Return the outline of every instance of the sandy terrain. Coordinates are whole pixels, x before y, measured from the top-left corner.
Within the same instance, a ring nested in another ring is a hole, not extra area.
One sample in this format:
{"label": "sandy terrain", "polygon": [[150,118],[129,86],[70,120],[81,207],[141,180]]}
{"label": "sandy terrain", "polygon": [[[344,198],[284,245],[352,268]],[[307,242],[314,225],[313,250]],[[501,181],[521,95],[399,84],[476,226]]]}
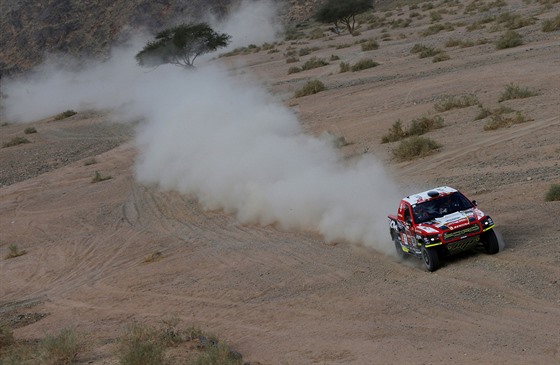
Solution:
{"label": "sandy terrain", "polygon": [[[559,4],[538,16],[538,23],[517,30],[524,35],[525,45],[497,51],[492,43],[465,48],[445,48],[452,59],[434,64],[430,58],[420,59],[409,51],[416,42],[443,48],[449,37],[474,40],[484,37],[494,41],[500,34],[483,29],[467,33],[464,27],[422,38],[418,33],[429,25],[429,16],[407,28],[387,29],[393,40],[379,41],[379,50],[362,52],[359,44],[336,50],[335,44],[352,43],[361,38],[381,37],[381,29],[363,30],[361,37],[344,36],[307,41],[305,45],[283,44],[277,54],[264,52],[224,59],[228,62],[246,61],[243,70],[259,76],[271,91],[297,112],[305,130],[316,135],[328,130],[352,143],[339,151],[349,157],[370,153],[382,160],[405,192],[446,184],[461,189],[493,217],[506,245],[496,256],[473,251],[450,259],[435,273],[426,272],[417,260],[402,262],[366,247],[344,243],[328,244],[314,232],[285,232],[269,226],[240,225],[233,216],[217,211],[203,211],[195,198],[138,184],[131,173],[136,153],[132,127],[109,123],[104,115],[88,112],[60,121],[48,119],[25,125],[12,124],[0,127],[1,143],[9,140],[31,125],[39,132],[25,136],[33,143],[0,149],[0,249],[4,257],[11,243],[29,252],[21,257],[0,260],[0,319],[15,328],[16,338],[33,339],[71,325],[87,340],[87,347],[77,358],[79,363],[116,364],[114,340],[133,322],[156,323],[172,316],[220,336],[252,363],[269,364],[522,364],[552,364],[560,362],[560,245],[559,202],[544,202],[544,194],[552,183],[560,183],[560,34],[540,32],[540,21],[559,13]],[[380,144],[380,138],[399,117],[404,123],[431,111],[438,97],[474,93],[486,108],[496,108],[501,104],[521,111],[533,120],[496,131],[483,131],[484,120],[474,121],[479,109],[475,106],[443,112],[445,127],[426,135],[444,145],[438,153],[410,162],[396,163],[391,157],[392,144]],[[362,72],[339,73],[339,60],[324,67],[289,75],[284,53],[287,47],[322,47],[299,62],[313,56],[328,58],[333,54],[352,64],[366,56],[382,65]],[[539,90],[541,95],[497,103],[505,84],[513,83]],[[293,92],[311,78],[320,78],[329,90],[294,100]],[[444,15],[445,21],[470,23],[482,15],[463,15]],[[162,254],[160,261],[145,263],[143,259],[156,251]],[[112,179],[92,184],[95,170]],[[539,9],[540,5],[525,6],[525,15]],[[84,163],[94,156],[96,164]]]}

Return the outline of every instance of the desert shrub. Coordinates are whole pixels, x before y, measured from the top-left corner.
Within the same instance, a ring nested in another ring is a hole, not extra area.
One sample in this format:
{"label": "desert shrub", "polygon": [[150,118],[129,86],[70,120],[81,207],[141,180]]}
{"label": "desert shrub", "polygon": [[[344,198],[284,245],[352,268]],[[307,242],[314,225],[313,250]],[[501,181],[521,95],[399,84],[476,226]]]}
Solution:
{"label": "desert shrub", "polygon": [[97,163],[97,160],[94,158],[90,158],[84,161],[84,166],[89,166]]}
{"label": "desert shrub", "polygon": [[506,86],[504,92],[500,95],[499,100],[500,102],[503,101],[514,99],[526,98],[539,95],[539,91],[525,87],[521,87],[518,85],[511,83]]}
{"label": "desert shrub", "polygon": [[524,18],[518,14],[514,14],[507,12],[503,12],[496,18],[496,22],[503,27],[510,30],[517,29],[536,23],[534,18]]}
{"label": "desert shrub", "polygon": [[218,343],[205,347],[203,353],[199,355],[194,359],[189,362],[189,365],[242,365],[242,356],[238,353],[230,349],[228,345],[222,342],[218,342]]}
{"label": "desert shrub", "polygon": [[541,30],[544,32],[552,32],[558,30],[560,30],[560,14],[559,14],[554,17],[555,18],[544,20],[541,24]]}
{"label": "desert shrub", "polygon": [[108,180],[113,178],[110,176],[103,176],[97,171],[95,171],[95,174],[93,178],[92,179],[91,183],[96,183]]}
{"label": "desert shrub", "polygon": [[410,126],[406,134],[412,136],[415,135],[421,135],[435,129],[441,129],[444,125],[444,121],[442,117],[437,115],[432,116],[422,116],[413,120],[412,121]]}
{"label": "desert shrub", "polygon": [[47,335],[41,342],[40,347],[42,364],[56,365],[71,364],[75,358],[78,352],[80,347],[74,330],[68,328],[64,328],[57,335]]}
{"label": "desert shrub", "polygon": [[288,69],[288,74],[290,74],[297,73],[302,71],[302,68],[295,66],[293,66]]}
{"label": "desert shrub", "polygon": [[375,50],[379,48],[379,44],[374,40],[369,40],[361,44],[361,47],[362,51],[368,51]]}
{"label": "desert shrub", "polygon": [[439,12],[433,11],[431,12],[430,13],[430,19],[432,23],[436,23],[443,19],[442,15]]}
{"label": "desert shrub", "polygon": [[126,334],[121,338],[120,348],[119,365],[163,365],[167,363],[164,355],[164,347],[159,332],[152,328],[138,325],[135,325],[130,327]]}
{"label": "desert shrub", "polygon": [[453,96],[447,96],[445,97],[434,105],[434,109],[439,112],[442,112],[458,108],[463,108],[475,105],[479,105],[480,103],[477,97],[472,94],[468,94],[470,95],[465,95],[461,97]]}
{"label": "desert shrub", "polygon": [[10,141],[3,143],[2,147],[5,148],[19,145],[22,144],[29,143],[31,142],[27,139],[26,138],[17,136],[10,140]]}
{"label": "desert shrub", "polygon": [[351,44],[340,44],[336,46],[336,49],[341,49],[351,47]]}
{"label": "desert shrub", "polygon": [[442,146],[435,141],[431,139],[424,137],[418,136],[414,136],[401,141],[397,147],[393,149],[392,153],[394,158],[399,161],[403,161],[410,160],[428,155]]}
{"label": "desert shrub", "polygon": [[475,45],[475,43],[471,41],[466,41],[450,38],[449,38],[445,45],[447,47],[454,47],[459,46],[457,47],[464,48],[471,47]]}
{"label": "desert shrub", "polygon": [[479,112],[475,118],[475,120],[479,120],[484,119],[492,115],[501,115],[511,113],[515,110],[505,106],[500,106],[499,108],[492,110],[482,107],[481,108]]}
{"label": "desert shrub", "polygon": [[441,51],[441,50],[430,47],[420,44],[416,43],[413,47],[410,52],[414,54],[418,54],[419,59],[420,58],[425,58],[434,56],[442,52]]}
{"label": "desert shrub", "polygon": [[78,113],[73,110],[67,110],[57,115],[54,119],[56,120],[60,120],[68,118]]}
{"label": "desert shrub", "polygon": [[497,40],[496,45],[496,49],[503,49],[515,47],[523,44],[522,36],[518,33],[512,30],[508,30]]}
{"label": "desert shrub", "polygon": [[410,18],[404,19],[400,18],[400,19],[391,20],[390,25],[392,29],[399,28],[404,28],[409,27],[412,22],[412,19]]}
{"label": "desert shrub", "polygon": [[432,59],[432,62],[436,63],[439,62],[446,61],[452,58],[447,54],[448,53],[443,52],[438,54]]}
{"label": "desert shrub", "polygon": [[25,250],[21,250],[21,252],[16,244],[10,244],[8,248],[9,250],[9,252],[7,256],[6,257],[7,259],[12,258],[18,257],[23,255],[27,253]]}
{"label": "desert shrub", "polygon": [[426,36],[433,35],[438,33],[444,30],[449,31],[450,31],[454,30],[454,26],[450,23],[446,23],[444,24],[435,24],[430,26],[424,31],[419,34],[425,37]]}
{"label": "desert shrub", "polygon": [[288,28],[285,33],[284,38],[287,41],[293,41],[304,38],[305,37],[305,33],[295,28]]}
{"label": "desert shrub", "polygon": [[328,65],[329,63],[323,59],[316,57],[312,57],[303,64],[302,69],[303,70],[308,70]]}
{"label": "desert shrub", "polygon": [[0,353],[4,352],[2,350],[10,346],[14,343],[14,338],[12,329],[5,325],[0,325]]}
{"label": "desert shrub", "polygon": [[350,64],[345,62],[341,62],[340,65],[340,73],[342,73],[347,72],[351,70],[351,68]]}
{"label": "desert shrub", "polygon": [[400,119],[396,121],[395,121],[391,127],[388,133],[382,136],[381,143],[386,143],[395,142],[403,139],[407,136],[407,132],[403,129],[402,125],[402,121]]}
{"label": "desert shrub", "polygon": [[306,47],[302,48],[298,51],[298,55],[301,57],[308,55],[315,51],[320,50],[318,49],[320,48],[316,47],[311,48]]}
{"label": "desert shrub", "polygon": [[489,109],[482,107],[481,107],[479,111],[479,112],[475,118],[475,120],[479,120],[484,119],[491,115],[492,113]]}
{"label": "desert shrub", "polygon": [[144,263],[151,263],[159,261],[163,256],[162,252],[158,251],[157,251],[147,255],[144,259]]}
{"label": "desert shrub", "polygon": [[545,196],[545,201],[560,201],[560,184],[552,184],[547,192]]}
{"label": "desert shrub", "polygon": [[319,92],[326,90],[326,88],[324,84],[319,80],[314,79],[316,80],[311,80],[306,83],[303,87],[295,92],[295,97],[301,97],[318,93]]}
{"label": "desert shrub", "polygon": [[311,39],[311,40],[323,38],[324,35],[323,32],[322,28],[318,27],[310,31],[309,35],[309,39]]}
{"label": "desert shrub", "polygon": [[494,130],[501,128],[508,127],[514,124],[518,124],[523,123],[529,121],[521,112],[517,111],[512,117],[510,114],[492,114],[489,121],[483,127],[485,131]]}
{"label": "desert shrub", "polygon": [[353,65],[351,67],[351,71],[354,72],[360,71],[366,69],[375,67],[379,65],[378,63],[370,59],[362,59],[357,62]]}
{"label": "desert shrub", "polygon": [[27,134],[32,134],[37,133],[37,132],[36,128],[32,127],[28,127],[24,129],[24,133]]}
{"label": "desert shrub", "polygon": [[329,60],[332,62],[332,61],[336,61],[341,59],[340,58],[338,55],[332,54],[331,55],[331,56]]}
{"label": "desert shrub", "polygon": [[299,62],[299,58],[295,57],[289,57],[287,58],[286,59],[286,63],[289,63],[287,64],[292,63]]}

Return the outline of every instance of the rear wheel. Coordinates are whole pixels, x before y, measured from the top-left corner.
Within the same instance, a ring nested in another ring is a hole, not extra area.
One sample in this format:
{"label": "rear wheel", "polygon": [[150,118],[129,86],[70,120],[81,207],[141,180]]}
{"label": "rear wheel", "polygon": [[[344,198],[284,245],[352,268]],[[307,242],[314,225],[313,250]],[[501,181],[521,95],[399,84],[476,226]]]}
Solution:
{"label": "rear wheel", "polygon": [[424,247],[422,247],[422,257],[425,266],[428,271],[432,272],[438,269],[440,265],[439,257],[437,251],[433,249],[428,249]]}
{"label": "rear wheel", "polygon": [[485,251],[488,254],[496,254],[499,250],[499,245],[497,237],[493,229],[490,230],[486,232],[485,232],[482,238]]}
{"label": "rear wheel", "polygon": [[398,238],[397,237],[393,237],[393,240],[395,247],[396,252],[399,259],[405,259],[409,256],[408,255],[407,253],[403,251],[401,244]]}

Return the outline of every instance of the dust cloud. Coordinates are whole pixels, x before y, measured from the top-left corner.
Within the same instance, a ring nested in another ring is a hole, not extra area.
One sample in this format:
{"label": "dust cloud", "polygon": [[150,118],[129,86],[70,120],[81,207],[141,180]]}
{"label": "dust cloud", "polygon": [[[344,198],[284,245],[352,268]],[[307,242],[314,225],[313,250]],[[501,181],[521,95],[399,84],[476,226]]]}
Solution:
{"label": "dust cloud", "polygon": [[389,240],[386,214],[396,208],[399,196],[395,184],[375,157],[368,154],[351,162],[343,160],[329,138],[321,138],[304,134],[295,113],[267,91],[260,83],[249,76],[234,75],[215,60],[190,71],[174,66],[162,66],[148,72],[134,64],[134,54],[145,44],[146,38],[141,37],[124,48],[115,50],[108,61],[81,67],[49,63],[42,66],[23,79],[8,81],[5,85],[4,113],[9,121],[30,121],[56,114],[68,109],[94,109],[110,111],[120,121],[142,121],[138,126],[136,140],[139,151],[135,167],[136,178],[141,183],[196,196],[205,209],[220,209],[236,216],[242,223],[273,224],[282,229],[320,232],[328,242],[343,241],[365,245],[390,254],[393,250]]}

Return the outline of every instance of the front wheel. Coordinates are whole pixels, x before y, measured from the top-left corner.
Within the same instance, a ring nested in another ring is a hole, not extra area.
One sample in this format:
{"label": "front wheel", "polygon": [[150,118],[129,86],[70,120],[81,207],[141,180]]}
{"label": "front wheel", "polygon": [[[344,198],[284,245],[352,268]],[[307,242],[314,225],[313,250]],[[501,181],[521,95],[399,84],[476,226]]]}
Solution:
{"label": "front wheel", "polygon": [[485,232],[483,237],[482,238],[485,251],[488,254],[496,254],[499,250],[499,245],[497,237],[493,229],[490,230],[486,232]]}
{"label": "front wheel", "polygon": [[433,249],[428,249],[424,247],[422,247],[422,256],[424,263],[425,266],[428,271],[432,272],[438,269],[440,265],[439,258],[437,251]]}

